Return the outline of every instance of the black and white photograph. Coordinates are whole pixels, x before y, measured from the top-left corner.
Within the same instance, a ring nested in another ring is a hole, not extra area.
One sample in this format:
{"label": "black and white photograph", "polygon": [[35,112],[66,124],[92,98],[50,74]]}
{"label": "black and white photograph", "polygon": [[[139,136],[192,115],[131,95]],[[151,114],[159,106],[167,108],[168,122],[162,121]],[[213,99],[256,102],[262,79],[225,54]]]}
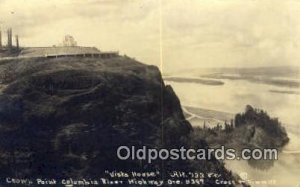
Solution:
{"label": "black and white photograph", "polygon": [[173,187],[300,187],[300,48],[300,0],[0,0],[0,187]]}

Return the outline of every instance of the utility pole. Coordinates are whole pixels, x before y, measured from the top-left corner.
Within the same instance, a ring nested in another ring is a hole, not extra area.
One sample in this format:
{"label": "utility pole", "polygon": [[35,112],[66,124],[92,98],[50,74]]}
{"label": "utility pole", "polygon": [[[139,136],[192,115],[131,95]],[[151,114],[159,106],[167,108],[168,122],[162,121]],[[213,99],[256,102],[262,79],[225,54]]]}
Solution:
{"label": "utility pole", "polygon": [[7,44],[8,49],[10,49],[11,51],[12,47],[12,30],[10,27],[7,31],[7,35],[8,39]]}
{"label": "utility pole", "polygon": [[17,35],[15,35],[15,38],[17,51],[19,51],[19,36]]}
{"label": "utility pole", "polygon": [[2,32],[0,27],[0,49],[2,49]]}

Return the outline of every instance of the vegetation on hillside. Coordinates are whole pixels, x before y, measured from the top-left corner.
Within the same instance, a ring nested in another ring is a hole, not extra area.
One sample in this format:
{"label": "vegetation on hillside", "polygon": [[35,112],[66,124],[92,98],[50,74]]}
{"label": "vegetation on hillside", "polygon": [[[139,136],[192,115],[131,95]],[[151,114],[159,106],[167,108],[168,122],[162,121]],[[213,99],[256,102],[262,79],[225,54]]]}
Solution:
{"label": "vegetation on hillside", "polygon": [[[260,109],[257,109],[247,104],[245,112],[236,114],[234,119],[230,121],[230,123],[225,122],[224,126],[218,125],[212,128],[208,127],[204,124],[203,127],[194,128],[194,130],[192,138],[196,141],[199,139],[204,139],[208,144],[208,146],[216,148],[222,146],[236,149],[239,153],[243,148],[247,148],[251,149],[258,148],[262,149],[265,148],[275,148],[280,150],[284,145],[288,143],[289,139],[286,132],[285,128],[281,124],[278,118],[273,118],[268,115],[268,113]],[[267,161],[264,160],[262,161],[249,160],[248,162],[251,166],[262,169],[267,169],[273,165],[273,160]]]}
{"label": "vegetation on hillside", "polygon": [[287,134],[285,129],[281,124],[281,122],[277,119],[279,118],[271,118],[266,111],[265,111],[251,107],[253,106],[247,105],[244,113],[240,113],[235,116],[235,125],[237,128],[251,124],[253,124],[257,126],[262,128],[265,132],[271,136],[277,137],[279,138],[283,138],[283,144],[287,143],[287,138],[286,140]]}

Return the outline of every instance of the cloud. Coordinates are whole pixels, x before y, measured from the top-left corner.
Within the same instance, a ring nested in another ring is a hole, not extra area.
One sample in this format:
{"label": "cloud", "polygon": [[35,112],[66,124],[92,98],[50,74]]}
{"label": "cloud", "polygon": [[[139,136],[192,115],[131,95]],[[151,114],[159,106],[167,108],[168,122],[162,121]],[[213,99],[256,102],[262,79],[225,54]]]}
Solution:
{"label": "cloud", "polygon": [[296,50],[299,40],[296,42],[295,38],[299,38],[300,34],[298,26],[300,22],[298,18],[300,13],[300,1],[290,1],[264,0],[260,1],[250,0],[235,0],[223,1],[219,0],[205,1],[195,1],[189,0],[181,2],[171,0],[164,4],[164,26],[163,30],[164,40],[164,60],[171,63],[165,63],[165,69],[172,69],[186,66],[187,64],[191,67],[222,66],[259,66],[297,64],[299,59],[299,55],[292,51]]}
{"label": "cloud", "polygon": [[4,30],[9,27],[13,27],[13,32],[19,34],[21,45],[26,46],[51,46],[59,43],[65,34],[69,34],[73,35],[80,45],[94,46],[98,47],[102,50],[118,50],[122,53],[125,53],[147,63],[155,64],[159,64],[159,53],[158,49],[159,39],[159,33],[158,0],[113,0],[87,0],[83,1],[79,0],[12,0],[7,1],[0,1],[0,9],[1,21],[0,25]]}
{"label": "cloud", "polygon": [[260,66],[290,64],[297,64],[300,57],[299,51],[300,41],[300,2],[295,0],[230,0],[226,1],[218,0],[203,0],[199,1],[191,0],[180,1],[176,0],[64,0],[0,0],[0,27],[13,27],[15,33],[19,33],[21,37],[21,43],[27,46],[56,45],[66,33],[73,35],[81,45],[87,45],[96,46],[104,50],[119,50],[146,63],[158,65],[160,60],[160,1],[162,6],[162,27],[163,61],[166,71],[173,71],[184,68],[215,66]]}
{"label": "cloud", "polygon": [[144,19],[152,10],[155,1],[140,1],[143,3],[130,3],[134,1],[124,0],[120,1],[96,0],[88,0],[84,1],[74,0],[66,0],[62,1],[58,0],[28,0],[24,1],[16,0],[7,1],[1,2],[0,10],[2,21],[8,27],[12,27],[16,30],[27,34],[35,30],[35,27],[45,27],[50,24],[78,19],[87,20],[85,21],[95,20],[110,23],[119,23],[128,21],[134,23],[136,23]]}

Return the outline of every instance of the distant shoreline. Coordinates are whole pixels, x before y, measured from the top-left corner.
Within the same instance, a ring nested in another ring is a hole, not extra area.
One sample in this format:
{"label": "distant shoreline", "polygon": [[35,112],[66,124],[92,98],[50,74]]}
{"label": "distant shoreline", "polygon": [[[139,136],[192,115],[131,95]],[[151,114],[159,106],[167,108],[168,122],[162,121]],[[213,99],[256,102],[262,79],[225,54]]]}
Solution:
{"label": "distant shoreline", "polygon": [[295,91],[281,90],[270,90],[268,91],[272,93],[285,94],[291,94],[300,95],[300,92],[299,91]]}
{"label": "distant shoreline", "polygon": [[209,109],[196,107],[190,106],[182,106],[183,111],[186,118],[186,120],[187,120],[194,126],[202,127],[204,123],[208,126],[213,127],[217,125],[218,124],[223,125],[226,121],[229,122],[230,122],[230,120],[234,119],[234,114],[222,111],[213,110]]}
{"label": "distant shoreline", "polygon": [[166,77],[162,78],[166,81],[169,81],[183,83],[195,83],[207,85],[217,86],[224,85],[224,82],[217,80],[212,80],[197,78],[192,78],[176,77]]}

